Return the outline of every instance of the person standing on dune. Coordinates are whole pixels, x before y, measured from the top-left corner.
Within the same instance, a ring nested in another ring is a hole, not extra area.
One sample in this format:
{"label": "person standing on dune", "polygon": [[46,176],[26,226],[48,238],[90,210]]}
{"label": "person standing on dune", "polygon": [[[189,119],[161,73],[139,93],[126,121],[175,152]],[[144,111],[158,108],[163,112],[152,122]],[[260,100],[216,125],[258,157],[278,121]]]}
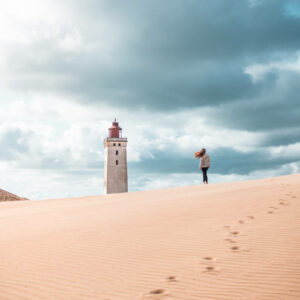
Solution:
{"label": "person standing on dune", "polygon": [[196,152],[194,156],[200,159],[199,171],[201,168],[203,175],[203,182],[204,184],[208,184],[208,181],[207,172],[210,166],[210,158],[208,154],[206,153],[206,149],[204,148],[199,151],[201,152]]}

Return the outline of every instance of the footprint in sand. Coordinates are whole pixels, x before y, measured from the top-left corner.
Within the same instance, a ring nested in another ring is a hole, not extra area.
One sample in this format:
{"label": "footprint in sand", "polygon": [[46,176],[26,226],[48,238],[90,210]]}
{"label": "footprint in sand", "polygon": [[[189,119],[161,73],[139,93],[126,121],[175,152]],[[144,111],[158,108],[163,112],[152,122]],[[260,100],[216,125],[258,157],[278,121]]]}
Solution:
{"label": "footprint in sand", "polygon": [[236,251],[240,249],[240,247],[238,246],[234,246],[230,248],[232,249],[230,250]]}
{"label": "footprint in sand", "polygon": [[242,220],[239,220],[238,222],[239,224],[243,224],[246,223]]}
{"label": "footprint in sand", "polygon": [[210,257],[208,256],[203,258],[204,260],[213,261],[214,260],[213,257]]}
{"label": "footprint in sand", "polygon": [[150,290],[149,294],[164,294],[165,292],[165,290],[163,289],[156,289],[151,291]]}
{"label": "footprint in sand", "polygon": [[231,243],[235,243],[237,242],[229,238],[225,238],[227,239],[223,239],[226,241]]}
{"label": "footprint in sand", "polygon": [[268,214],[273,214],[273,211],[268,211]]}
{"label": "footprint in sand", "polygon": [[286,199],[278,199],[279,203],[283,202],[281,203],[287,203],[289,201]]}
{"label": "footprint in sand", "polygon": [[254,219],[254,216],[247,216],[247,218],[252,219]]}
{"label": "footprint in sand", "polygon": [[203,272],[204,273],[208,273],[215,274],[219,272],[220,270],[214,266],[206,266]]}
{"label": "footprint in sand", "polygon": [[208,257],[204,257],[203,260],[205,261],[204,264],[206,265],[204,271],[202,272],[212,272],[214,273],[218,271],[219,270],[215,267],[216,259],[210,256],[206,256]]}
{"label": "footprint in sand", "polygon": [[148,294],[144,294],[142,297],[142,299],[146,299],[157,300],[162,299],[162,297],[168,296],[170,295],[166,290],[162,289],[153,289],[155,290],[151,290]]}
{"label": "footprint in sand", "polygon": [[235,235],[236,236],[240,234],[240,232],[238,231],[234,231],[230,232],[231,235]]}
{"label": "footprint in sand", "polygon": [[175,276],[168,276],[167,279],[168,282],[177,282],[177,280]]}
{"label": "footprint in sand", "polygon": [[275,209],[279,209],[277,207],[271,206],[268,208]]}
{"label": "footprint in sand", "polygon": [[209,264],[210,263],[216,263],[217,261],[217,259],[213,257],[207,256],[202,258],[204,259],[203,260],[207,263]]}

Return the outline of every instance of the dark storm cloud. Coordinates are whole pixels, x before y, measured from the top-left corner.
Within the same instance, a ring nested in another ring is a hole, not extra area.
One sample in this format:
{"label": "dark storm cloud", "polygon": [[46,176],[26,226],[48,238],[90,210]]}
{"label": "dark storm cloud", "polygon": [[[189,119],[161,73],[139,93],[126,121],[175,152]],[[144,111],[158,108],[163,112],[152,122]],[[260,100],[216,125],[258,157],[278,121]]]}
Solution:
{"label": "dark storm cloud", "polygon": [[[286,5],[295,1],[274,0],[270,1],[260,1],[259,5],[251,5],[249,1],[211,1],[195,0],[145,1],[109,1],[85,1],[83,6],[81,1],[77,2],[81,9],[94,15],[102,11],[115,21],[119,21],[126,30],[130,29],[134,31],[134,36],[130,43],[136,54],[148,54],[152,58],[161,58],[165,64],[176,61],[185,64],[189,61],[193,62],[199,60],[212,60],[228,58],[238,55],[254,55],[269,54],[275,50],[283,51],[295,49],[299,43],[296,39],[299,33],[298,26],[300,22],[297,18],[291,18],[284,14]],[[146,55],[145,60],[150,59]]]}
{"label": "dark storm cloud", "polygon": [[[278,135],[273,129],[290,129],[289,135],[293,142],[300,142],[299,135],[297,129],[300,125],[300,103],[299,99],[300,91],[300,73],[292,71],[282,71],[276,82],[271,89],[265,89],[260,97],[246,101],[233,103],[222,106],[211,113],[211,118],[213,122],[227,127],[228,128],[238,128],[253,131],[269,131],[269,136],[267,139],[269,142],[274,141],[274,145],[287,142],[287,137],[282,137],[283,139],[281,143],[278,139]],[[272,136],[274,133],[274,139]]]}
{"label": "dark storm cloud", "polygon": [[[270,152],[265,149],[259,149],[256,151],[242,152],[229,148],[221,148],[212,150],[209,154],[211,161],[211,165],[210,172],[224,175],[231,174],[236,174],[243,175],[248,174],[251,172],[263,170],[274,170],[286,164],[300,161],[300,154],[290,153],[292,154],[286,153],[278,157],[270,155]],[[150,173],[191,173],[198,172],[199,160],[192,157],[192,152],[189,156],[176,153],[169,153],[158,151],[154,153],[154,158],[144,158],[142,164],[138,163],[131,163],[128,165],[137,168],[142,168]]]}
{"label": "dark storm cloud", "polygon": [[[251,98],[259,97],[262,88],[271,89],[274,78],[270,76],[266,78],[265,82],[253,83],[249,75],[244,73],[245,67],[252,63],[265,62],[272,58],[276,53],[289,52],[299,48],[300,20],[283,16],[283,1],[263,1],[261,5],[250,8],[248,1],[227,1],[223,2],[209,1],[173,1],[169,3],[142,1],[128,4],[121,1],[117,5],[105,2],[105,7],[127,24],[126,29],[130,28],[134,33],[131,43],[125,44],[125,53],[120,53],[120,57],[116,57],[116,63],[120,62],[121,68],[117,70],[117,74],[110,69],[101,72],[101,66],[95,70],[93,78],[96,79],[89,92],[91,102],[97,102],[101,98],[111,99],[111,103],[129,106],[140,106],[152,109],[163,109],[167,110],[203,106],[212,106],[223,103]],[[87,82],[83,82],[85,87],[94,81],[89,78]],[[79,84],[78,93],[85,89]],[[129,46],[130,54],[126,52]],[[128,64],[123,60],[128,60]]]}
{"label": "dark storm cloud", "polygon": [[[13,50],[10,59],[10,69],[19,71],[17,78],[13,83],[15,87],[31,90],[44,90],[54,92],[71,94],[72,98],[88,103],[102,103],[107,101],[112,105],[120,105],[126,107],[144,107],[148,109],[165,110],[209,106],[250,98],[258,98],[263,90],[271,88],[274,78],[269,76],[262,82],[254,83],[249,75],[244,73],[245,67],[254,63],[268,62],[278,55],[290,55],[300,47],[300,19],[284,15],[284,1],[261,1],[259,5],[253,6],[247,1],[225,1],[174,0],[170,1],[83,1],[67,2],[66,10],[71,15],[86,43],[93,42],[94,48],[91,52],[65,53],[57,46],[57,40],[66,37],[71,29],[67,26],[63,27],[58,36],[36,39],[30,46],[26,45]],[[101,46],[110,43],[110,38],[115,35],[116,42],[106,55],[102,55]],[[112,25],[108,26],[106,34],[102,34],[103,23],[107,18]]]}
{"label": "dark storm cloud", "polygon": [[230,148],[222,148],[215,150],[212,154],[212,158],[214,162],[215,167],[211,167],[211,172],[223,174],[240,174],[244,175],[254,171],[265,170],[275,170],[286,164],[294,162],[300,161],[300,154],[291,154],[287,153],[279,157],[272,156],[267,150],[261,149],[257,149],[257,151],[245,152],[241,152],[234,150]]}
{"label": "dark storm cloud", "polygon": [[[272,86],[274,79],[268,77],[263,82],[253,83],[250,76],[242,71],[239,67],[225,64],[222,66],[212,63],[208,67],[207,64],[197,66],[202,72],[195,71],[193,66],[190,70],[184,70],[184,67],[179,70],[174,70],[173,74],[167,74],[162,70],[157,70],[157,75],[151,74],[147,74],[147,70],[140,70],[137,72],[129,70],[127,74],[118,74],[110,76],[109,72],[104,76],[95,74],[87,79],[85,86],[94,82],[94,87],[90,91],[89,99],[84,102],[100,103],[99,98],[109,99],[109,103],[129,107],[145,107],[152,110],[177,110],[181,108],[191,108],[199,106],[214,106],[221,103],[232,102],[256,96],[261,90]],[[79,96],[82,92],[82,85],[76,85],[73,90]]]}
{"label": "dark storm cloud", "polygon": [[300,141],[300,127],[290,129],[286,130],[280,130],[272,132],[272,131],[268,133],[268,135],[261,141],[260,145],[265,146],[279,146],[292,144],[299,143]]}

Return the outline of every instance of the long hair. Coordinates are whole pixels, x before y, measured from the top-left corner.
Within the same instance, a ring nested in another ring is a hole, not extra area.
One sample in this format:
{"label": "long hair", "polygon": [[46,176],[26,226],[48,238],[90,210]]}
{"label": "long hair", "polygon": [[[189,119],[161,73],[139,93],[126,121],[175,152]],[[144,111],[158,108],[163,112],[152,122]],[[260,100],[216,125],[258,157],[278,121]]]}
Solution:
{"label": "long hair", "polygon": [[201,157],[205,155],[206,151],[206,149],[204,148],[202,148],[199,153],[199,157]]}

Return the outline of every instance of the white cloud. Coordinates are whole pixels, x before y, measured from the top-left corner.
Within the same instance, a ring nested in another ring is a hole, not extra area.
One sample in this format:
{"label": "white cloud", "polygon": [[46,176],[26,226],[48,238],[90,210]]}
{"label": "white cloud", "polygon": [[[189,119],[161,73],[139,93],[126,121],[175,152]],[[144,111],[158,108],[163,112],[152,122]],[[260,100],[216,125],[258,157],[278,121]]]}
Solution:
{"label": "white cloud", "polygon": [[44,169],[43,171],[36,169],[13,168],[10,164],[0,162],[1,173],[6,175],[1,177],[1,188],[32,200],[37,200],[53,198],[58,198],[75,197],[91,195],[99,195],[103,193],[103,182],[102,173],[97,170],[83,174],[79,172],[61,172],[54,170],[50,170]]}
{"label": "white cloud", "polygon": [[250,75],[251,76],[253,81],[256,82],[261,80],[265,77],[267,73],[274,70],[279,71],[292,71],[298,73],[300,73],[300,54],[298,53],[295,59],[291,60],[290,58],[278,61],[276,61],[270,62],[266,64],[257,64],[249,66],[245,69],[245,73]]}

